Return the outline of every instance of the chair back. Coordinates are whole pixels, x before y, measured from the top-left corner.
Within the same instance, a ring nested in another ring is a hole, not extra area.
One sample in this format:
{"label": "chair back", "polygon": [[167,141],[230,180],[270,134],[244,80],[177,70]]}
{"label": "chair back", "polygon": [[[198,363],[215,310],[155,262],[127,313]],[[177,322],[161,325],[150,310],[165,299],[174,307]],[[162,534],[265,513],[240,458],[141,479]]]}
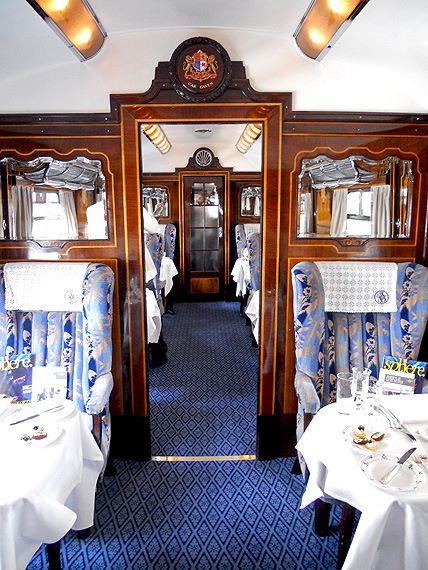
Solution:
{"label": "chair back", "polygon": [[170,259],[174,260],[175,249],[176,245],[176,238],[177,230],[175,225],[171,223],[167,223],[165,228],[164,239],[164,247],[166,254]]}
{"label": "chair back", "polygon": [[308,378],[315,389],[317,399],[311,402],[306,401],[305,406],[308,412],[315,413],[319,407],[336,400],[336,374],[340,371],[350,371],[353,366],[369,368],[373,376],[377,377],[384,357],[390,355],[412,359],[417,359],[428,317],[428,269],[415,263],[401,263],[397,265],[397,277],[396,290],[397,312],[357,313],[325,312],[325,295],[322,277],[316,264],[312,262],[300,262],[292,270],[296,363],[296,389],[302,401],[308,398]]}
{"label": "chair back", "polygon": [[[111,373],[112,355],[112,322],[114,275],[109,267],[101,263],[89,263],[84,271],[83,281],[81,287],[81,310],[76,311],[42,310],[6,310],[6,299],[4,266],[0,265],[0,356],[5,357],[27,353],[35,356],[34,366],[63,366],[67,371],[67,397],[72,400],[80,411],[90,415],[103,414],[103,452],[107,455],[109,443],[109,423],[108,400],[113,384]],[[23,262],[29,272],[37,266],[38,262]]]}
{"label": "chair back", "polygon": [[246,236],[243,224],[237,224],[235,227],[235,237],[236,241],[237,257],[241,259],[243,251],[247,244],[246,243]]}
{"label": "chair back", "polygon": [[247,239],[249,255],[250,279],[251,279],[250,284],[252,290],[260,290],[261,286],[261,237],[259,233],[253,233]]}

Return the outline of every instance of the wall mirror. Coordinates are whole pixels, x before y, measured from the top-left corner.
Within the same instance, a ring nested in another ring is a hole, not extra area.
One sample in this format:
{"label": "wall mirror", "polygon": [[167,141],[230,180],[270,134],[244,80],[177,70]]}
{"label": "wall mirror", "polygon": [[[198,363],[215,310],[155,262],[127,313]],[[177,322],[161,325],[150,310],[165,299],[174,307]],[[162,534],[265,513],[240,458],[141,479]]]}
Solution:
{"label": "wall mirror", "polygon": [[262,190],[260,186],[248,186],[241,189],[240,206],[240,215],[243,217],[256,217],[260,218],[261,206]]}
{"label": "wall mirror", "polygon": [[168,192],[166,189],[159,187],[143,187],[142,197],[143,205],[147,210],[152,215],[157,218],[168,217],[169,215],[169,201]]}
{"label": "wall mirror", "polygon": [[298,238],[359,237],[384,238],[407,238],[410,232],[410,217],[413,181],[412,161],[391,156],[378,160],[373,160],[363,156],[355,155],[339,160],[323,155],[303,160],[301,171],[298,178],[298,227],[297,234]]}
{"label": "wall mirror", "polygon": [[0,160],[1,206],[0,216],[1,220],[0,238],[7,240],[32,240],[49,247],[49,241],[67,240],[96,240],[108,238],[106,207],[106,191],[105,180],[100,161],[80,157],[67,161],[56,160],[51,157],[42,157],[29,161],[22,161],[8,157]]}

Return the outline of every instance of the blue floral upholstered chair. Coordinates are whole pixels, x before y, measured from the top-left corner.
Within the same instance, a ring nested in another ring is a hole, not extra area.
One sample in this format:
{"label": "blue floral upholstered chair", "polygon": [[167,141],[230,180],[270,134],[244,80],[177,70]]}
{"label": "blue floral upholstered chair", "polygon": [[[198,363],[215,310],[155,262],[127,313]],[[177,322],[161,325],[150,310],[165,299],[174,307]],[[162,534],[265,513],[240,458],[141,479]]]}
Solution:
{"label": "blue floral upholstered chair", "polygon": [[320,272],[316,264],[312,262],[300,262],[292,270],[296,367],[295,384],[298,400],[297,427],[297,440],[301,436],[311,416],[323,406],[336,400],[336,373],[342,371],[349,371],[353,366],[369,368],[373,376],[377,377],[384,356],[390,355],[413,359],[417,359],[428,318],[428,269],[415,263],[397,263],[397,311],[389,313],[333,313],[325,312],[324,303],[325,299],[323,283]]}
{"label": "blue floral upholstered chair", "polygon": [[250,286],[253,291],[260,290],[261,286],[261,235],[258,233],[252,233],[247,239],[249,255],[250,276],[251,278]]}
{"label": "blue floral upholstered chair", "polygon": [[171,223],[167,223],[165,228],[164,239],[164,249],[166,254],[170,259],[174,260],[175,251],[176,243],[176,238],[177,230],[175,225]]}
{"label": "blue floral upholstered chair", "polygon": [[[292,268],[293,302],[295,338],[295,385],[298,401],[297,424],[297,441],[315,413],[323,406],[336,401],[336,374],[341,371],[350,371],[353,366],[369,368],[373,376],[377,377],[384,356],[390,355],[413,359],[417,359],[428,318],[428,269],[415,263],[397,263],[397,280],[396,289],[397,311],[389,313],[337,313],[325,311],[325,293],[321,274],[315,262],[301,262]],[[338,557],[343,561],[350,544],[356,509],[344,503],[342,507]],[[315,502],[314,532],[320,536],[326,536],[329,532],[330,503],[320,499]],[[306,467],[303,459],[298,453],[301,472],[307,477]],[[298,463],[297,459],[293,471],[298,473]]]}
{"label": "blue floral upholstered chair", "polygon": [[236,244],[237,256],[238,258],[242,257],[243,250],[247,247],[246,235],[245,231],[244,226],[243,224],[237,224],[235,227],[235,236]]}
{"label": "blue floral upholstered chair", "polygon": [[[89,263],[84,271],[81,289],[82,311],[18,310],[6,310],[5,305],[6,292],[5,287],[4,265],[0,266],[0,356],[5,357],[26,353],[35,355],[34,366],[61,366],[67,369],[67,398],[73,401],[77,409],[87,415],[88,422],[101,448],[106,462],[108,455],[110,440],[110,427],[109,398],[113,385],[111,370],[112,358],[112,321],[114,274],[109,267],[101,263]],[[31,271],[39,262],[24,262],[15,265],[25,265]],[[54,262],[57,267],[62,262]]]}

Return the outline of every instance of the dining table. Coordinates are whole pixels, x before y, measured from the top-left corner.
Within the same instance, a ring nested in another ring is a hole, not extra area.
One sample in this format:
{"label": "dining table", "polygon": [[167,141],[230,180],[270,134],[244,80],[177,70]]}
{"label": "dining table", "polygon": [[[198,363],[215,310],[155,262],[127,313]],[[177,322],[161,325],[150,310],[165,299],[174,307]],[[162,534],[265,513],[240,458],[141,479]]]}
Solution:
{"label": "dining table", "polygon": [[0,473],[0,570],[24,570],[42,544],[55,545],[70,530],[82,531],[90,528],[93,524],[96,485],[104,463],[102,454],[92,434],[85,415],[78,411],[71,400],[52,400],[37,404],[13,404],[3,397],[0,401],[0,454],[2,458]]}
{"label": "dining table", "polygon": [[[425,456],[428,451],[428,394],[381,396],[376,406],[346,414],[340,413],[336,402],[319,409],[296,445],[308,469],[309,475],[301,503],[302,509],[320,499],[327,503],[339,503],[357,510],[361,513],[353,538],[341,567],[346,570],[421,570],[428,567],[428,464]],[[407,450],[415,449],[404,464],[398,467],[398,461]],[[404,429],[398,429],[389,412],[397,418]],[[388,474],[396,465],[392,479],[388,483]],[[360,444],[361,434],[368,440],[368,444]]]}

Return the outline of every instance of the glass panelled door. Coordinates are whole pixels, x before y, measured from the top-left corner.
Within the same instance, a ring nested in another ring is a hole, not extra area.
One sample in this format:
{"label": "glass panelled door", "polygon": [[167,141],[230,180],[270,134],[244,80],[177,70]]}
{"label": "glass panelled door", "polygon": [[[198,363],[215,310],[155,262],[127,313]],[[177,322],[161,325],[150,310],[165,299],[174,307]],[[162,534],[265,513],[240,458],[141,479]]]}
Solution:
{"label": "glass panelled door", "polygon": [[186,275],[190,294],[218,294],[222,292],[223,286],[223,269],[224,265],[223,240],[223,177],[189,177],[184,178],[186,221],[186,241],[187,247],[186,258],[188,271]]}

